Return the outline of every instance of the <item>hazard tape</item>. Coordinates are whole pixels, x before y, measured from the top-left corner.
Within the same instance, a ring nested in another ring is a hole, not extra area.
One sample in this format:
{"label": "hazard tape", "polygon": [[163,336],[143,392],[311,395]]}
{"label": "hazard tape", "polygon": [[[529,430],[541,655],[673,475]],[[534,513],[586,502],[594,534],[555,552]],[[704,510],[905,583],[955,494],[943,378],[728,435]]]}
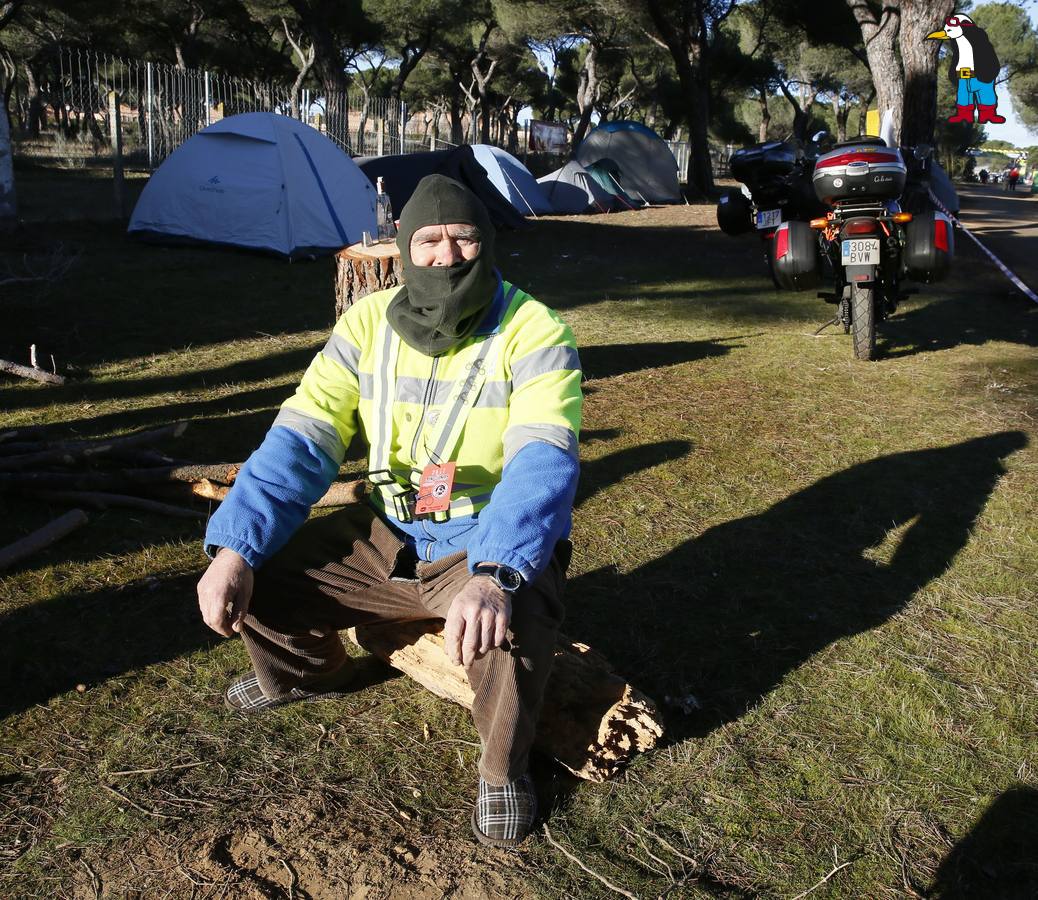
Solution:
{"label": "hazard tape", "polygon": [[969,237],[973,240],[982,251],[991,259],[1007,278],[1033,302],[1038,303],[1038,295],[1032,290],[971,232],[962,223],[951,211],[947,209],[930,188],[927,188],[930,198],[938,208]]}

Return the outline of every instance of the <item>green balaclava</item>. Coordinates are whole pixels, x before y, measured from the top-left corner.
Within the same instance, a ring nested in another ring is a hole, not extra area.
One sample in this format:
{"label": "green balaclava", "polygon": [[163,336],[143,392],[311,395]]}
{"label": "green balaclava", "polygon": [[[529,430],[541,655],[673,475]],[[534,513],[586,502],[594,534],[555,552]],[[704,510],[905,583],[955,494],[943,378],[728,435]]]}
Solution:
{"label": "green balaclava", "polygon": [[[434,174],[423,178],[401,212],[397,243],[400,250],[405,284],[389,304],[387,315],[390,326],[412,347],[429,356],[441,354],[469,337],[476,329],[493,300],[497,284],[494,262],[494,229],[485,206],[473,192],[459,182],[442,175]],[[480,237],[480,247],[477,256],[450,266],[417,266],[411,260],[410,245],[414,233],[427,225],[465,224],[477,227]]]}

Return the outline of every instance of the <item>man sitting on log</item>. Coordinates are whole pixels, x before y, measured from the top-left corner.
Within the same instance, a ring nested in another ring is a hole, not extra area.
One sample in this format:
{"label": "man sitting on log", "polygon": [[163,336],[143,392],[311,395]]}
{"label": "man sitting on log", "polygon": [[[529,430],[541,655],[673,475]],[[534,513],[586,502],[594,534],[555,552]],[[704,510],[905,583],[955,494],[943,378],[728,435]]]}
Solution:
{"label": "man sitting on log", "polygon": [[[351,667],[338,630],[383,620],[443,619],[446,650],[454,665],[463,664],[475,694],[472,712],[482,745],[472,831],[485,844],[516,846],[532,828],[537,803],[527,763],[563,610],[561,599],[570,552],[568,537],[578,473],[577,443],[582,403],[579,362],[573,335],[557,314],[499,276],[494,263],[494,230],[482,201],[457,181],[436,174],[423,179],[402,211],[398,238],[406,285],[369,295],[348,308],[210,522],[204,543],[212,561],[197,588],[204,621],[221,635],[241,634],[255,669],[231,683],[225,701],[233,710],[252,712],[290,702],[341,696],[349,681]],[[348,445],[358,432],[369,448],[370,500],[302,524],[337,474]]]}

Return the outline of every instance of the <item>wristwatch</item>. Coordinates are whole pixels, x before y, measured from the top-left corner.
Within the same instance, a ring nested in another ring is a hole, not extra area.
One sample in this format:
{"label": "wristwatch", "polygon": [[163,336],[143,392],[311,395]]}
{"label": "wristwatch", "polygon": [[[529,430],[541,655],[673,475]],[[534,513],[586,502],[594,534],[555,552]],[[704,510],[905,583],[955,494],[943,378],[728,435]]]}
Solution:
{"label": "wristwatch", "polygon": [[523,577],[517,570],[508,566],[489,563],[479,563],[473,569],[473,575],[490,577],[504,591],[508,593],[515,593],[523,586]]}

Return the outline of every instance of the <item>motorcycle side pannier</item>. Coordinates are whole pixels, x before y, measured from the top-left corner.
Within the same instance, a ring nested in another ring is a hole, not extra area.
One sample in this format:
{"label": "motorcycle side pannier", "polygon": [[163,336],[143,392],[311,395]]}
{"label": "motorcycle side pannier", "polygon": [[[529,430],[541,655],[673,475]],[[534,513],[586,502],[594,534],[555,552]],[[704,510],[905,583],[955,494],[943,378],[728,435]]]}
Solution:
{"label": "motorcycle side pannier", "polygon": [[954,252],[954,235],[951,221],[945,214],[937,211],[916,214],[906,227],[906,240],[903,258],[907,277],[915,281],[929,283],[943,279],[947,275]]}
{"label": "motorcycle side pannier", "polygon": [[768,142],[737,150],[732,155],[729,162],[732,175],[735,179],[746,184],[751,184],[766,178],[789,174],[794,168],[796,161],[796,151],[793,145],[785,142]]}
{"label": "motorcycle side pannier", "polygon": [[794,220],[780,224],[772,239],[771,256],[775,278],[781,288],[785,290],[798,291],[813,288],[820,282],[820,261],[817,235],[806,222]]}
{"label": "motorcycle side pannier", "polygon": [[873,200],[892,199],[900,196],[905,186],[907,169],[899,149],[873,144],[853,144],[848,146],[841,146],[823,155],[816,161],[812,180],[818,199],[827,204],[851,200]]}
{"label": "motorcycle side pannier", "polygon": [[729,190],[720,197],[716,212],[718,225],[723,232],[730,236],[736,236],[753,230],[752,204],[740,190]]}

